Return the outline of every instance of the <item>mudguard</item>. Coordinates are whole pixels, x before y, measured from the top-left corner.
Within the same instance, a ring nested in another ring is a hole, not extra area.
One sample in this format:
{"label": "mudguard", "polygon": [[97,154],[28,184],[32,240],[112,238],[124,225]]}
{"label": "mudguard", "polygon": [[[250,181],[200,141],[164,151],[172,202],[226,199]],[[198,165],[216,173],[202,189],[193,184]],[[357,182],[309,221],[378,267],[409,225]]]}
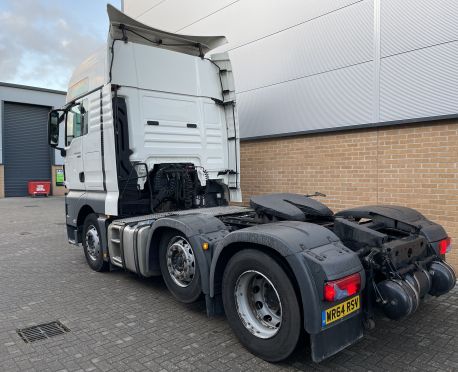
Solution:
{"label": "mudguard", "polygon": [[360,219],[363,218],[371,219],[375,222],[382,222],[391,227],[394,223],[398,228],[415,233],[419,233],[425,237],[430,243],[436,242],[447,237],[447,233],[442,226],[429,220],[419,212],[410,208],[401,206],[385,205],[376,205],[374,206],[366,206],[349,209],[338,212],[335,216],[339,217]]}
{"label": "mudguard", "polygon": [[211,244],[214,241],[221,240],[228,232],[226,227],[218,218],[211,216],[198,213],[194,214],[180,215],[161,218],[155,221],[152,225],[146,246],[145,258],[148,263],[148,272],[160,272],[158,254],[159,235],[162,228],[169,228],[177,230],[183,233],[188,239],[194,249],[199,270],[200,269],[202,290],[204,294],[209,294],[209,270],[211,259],[210,251],[205,251],[201,248],[203,242],[207,242]]}
{"label": "mudguard", "polygon": [[332,219],[333,213],[327,206],[320,202],[304,195],[288,193],[275,193],[265,195],[253,196],[250,200],[250,206],[260,215],[272,216],[282,220],[295,221],[305,221],[309,218],[317,218]]}
{"label": "mudguard", "polygon": [[344,246],[334,233],[320,225],[296,221],[284,221],[275,223],[260,225],[236,231],[229,234],[216,246],[210,270],[210,297],[218,296],[220,290],[219,286],[214,286],[218,276],[222,276],[223,268],[219,264],[221,253],[237,244],[264,246],[274,250],[286,259],[296,279],[300,292],[303,308],[305,330],[311,334],[316,334],[322,331],[323,283],[327,280],[337,279],[353,273],[359,272],[361,276],[362,286],[365,282],[364,271],[358,256],[352,251]]}

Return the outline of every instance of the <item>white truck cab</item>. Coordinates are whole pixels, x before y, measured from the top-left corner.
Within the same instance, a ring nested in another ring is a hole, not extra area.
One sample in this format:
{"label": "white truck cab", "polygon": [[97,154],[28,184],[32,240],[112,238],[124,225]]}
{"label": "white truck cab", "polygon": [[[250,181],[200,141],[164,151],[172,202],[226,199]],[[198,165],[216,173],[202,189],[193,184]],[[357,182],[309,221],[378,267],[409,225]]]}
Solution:
{"label": "white truck cab", "polygon": [[[85,205],[95,213],[113,216],[126,216],[170,209],[225,205],[230,201],[241,201],[239,170],[239,141],[233,78],[230,61],[225,53],[205,58],[210,50],[226,42],[225,37],[200,37],[170,34],[144,25],[128,17],[109,5],[110,30],[106,46],[84,61],[74,72],[69,84],[66,108],[52,113],[54,126],[50,131],[54,136],[53,145],[62,148],[65,155],[65,175],[67,189],[67,224],[77,229],[78,223],[86,217],[80,210]],[[168,194],[157,189],[168,184]],[[177,200],[170,196],[172,192],[181,193]],[[75,241],[81,240],[76,234]]]}

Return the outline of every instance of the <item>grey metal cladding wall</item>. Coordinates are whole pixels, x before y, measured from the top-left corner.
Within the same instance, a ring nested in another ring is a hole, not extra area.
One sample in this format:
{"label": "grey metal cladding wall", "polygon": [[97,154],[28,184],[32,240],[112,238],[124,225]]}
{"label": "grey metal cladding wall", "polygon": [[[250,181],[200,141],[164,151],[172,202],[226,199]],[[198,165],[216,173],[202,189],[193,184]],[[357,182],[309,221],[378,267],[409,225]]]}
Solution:
{"label": "grey metal cladding wall", "polygon": [[380,121],[390,121],[456,114],[458,110],[458,42],[452,42],[397,55],[382,59],[380,77]]}
{"label": "grey metal cladding wall", "polygon": [[[248,138],[318,130],[371,122],[373,118],[374,67],[373,69],[374,33],[373,20],[374,14],[373,1],[363,1],[314,19],[285,31],[246,45],[231,51],[231,56],[237,79],[238,102],[242,137]],[[258,63],[247,63],[254,55]]]}
{"label": "grey metal cladding wall", "polygon": [[454,40],[458,40],[458,0],[381,0],[381,56],[384,57],[434,45],[449,42]]}
{"label": "grey metal cladding wall", "polygon": [[317,75],[240,94],[238,94],[238,110],[241,123],[241,136],[247,138],[320,130],[324,128],[334,128],[372,121],[373,62],[369,62]]}
{"label": "grey metal cladding wall", "polygon": [[455,115],[458,111],[458,0],[381,0],[381,49],[380,76],[380,121],[400,120],[449,115]]}
{"label": "grey metal cladding wall", "polygon": [[238,92],[241,92],[329,71],[373,60],[373,42],[374,38],[373,15],[373,2],[365,1],[304,23],[268,37],[232,50],[230,55],[237,78],[236,84]]}
{"label": "grey metal cladding wall", "polygon": [[134,0],[132,1],[128,0],[124,0],[124,12],[133,18],[137,18],[143,14],[151,10],[160,4],[164,2],[164,0]]}
{"label": "grey metal cladding wall", "polygon": [[[195,0],[191,1],[187,0],[167,0],[161,2],[137,18],[138,20],[148,22],[152,16],[154,17],[155,23],[155,27],[176,32],[211,14],[239,1],[240,0]],[[157,3],[157,0],[156,0],[151,3]]]}
{"label": "grey metal cladding wall", "polygon": [[51,151],[47,142],[47,123],[49,107],[29,105],[4,102],[4,119],[3,123],[4,139],[4,170],[5,196],[22,196],[27,195],[27,180],[51,180],[51,161],[50,157]]}
{"label": "grey metal cladding wall", "polygon": [[[243,0],[239,0],[217,12],[209,13],[205,8],[201,8],[202,19],[188,26],[173,31],[186,34],[225,35],[229,41],[227,49],[231,50],[236,47],[255,41],[281,31],[298,25],[363,0]],[[168,0],[157,8],[164,6],[170,1],[176,3],[179,10],[181,0]],[[191,0],[196,7],[202,6],[205,1],[201,0]],[[155,22],[156,18],[153,14],[148,22]],[[182,21],[183,25],[188,25],[187,21]]]}

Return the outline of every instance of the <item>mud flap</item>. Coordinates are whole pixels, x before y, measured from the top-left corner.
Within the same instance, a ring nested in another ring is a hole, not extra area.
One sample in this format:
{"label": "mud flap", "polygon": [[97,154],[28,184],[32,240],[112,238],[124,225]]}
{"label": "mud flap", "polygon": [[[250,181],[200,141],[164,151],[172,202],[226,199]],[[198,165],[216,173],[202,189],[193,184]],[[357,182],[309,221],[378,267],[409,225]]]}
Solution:
{"label": "mud flap", "polygon": [[67,235],[69,244],[76,245],[74,246],[79,246],[78,231],[79,230],[75,227],[67,224],[66,226],[67,230]]}
{"label": "mud flap", "polygon": [[310,334],[312,357],[313,362],[320,362],[344,349],[363,337],[362,313],[359,313],[351,318],[322,331],[316,334]]}

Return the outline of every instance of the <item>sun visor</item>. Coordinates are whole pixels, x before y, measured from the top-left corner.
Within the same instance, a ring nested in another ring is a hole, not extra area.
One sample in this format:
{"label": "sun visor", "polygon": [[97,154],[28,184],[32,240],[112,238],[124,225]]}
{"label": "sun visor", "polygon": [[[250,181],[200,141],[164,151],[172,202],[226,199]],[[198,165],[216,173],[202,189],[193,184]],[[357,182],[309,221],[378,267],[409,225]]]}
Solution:
{"label": "sun visor", "polygon": [[150,27],[131,18],[108,3],[107,10],[110,22],[110,36],[114,39],[122,39],[126,37],[131,42],[148,45],[154,45],[158,47],[195,56],[203,56],[211,50],[217,47],[227,43],[227,39],[223,36],[190,36],[171,33]]}

